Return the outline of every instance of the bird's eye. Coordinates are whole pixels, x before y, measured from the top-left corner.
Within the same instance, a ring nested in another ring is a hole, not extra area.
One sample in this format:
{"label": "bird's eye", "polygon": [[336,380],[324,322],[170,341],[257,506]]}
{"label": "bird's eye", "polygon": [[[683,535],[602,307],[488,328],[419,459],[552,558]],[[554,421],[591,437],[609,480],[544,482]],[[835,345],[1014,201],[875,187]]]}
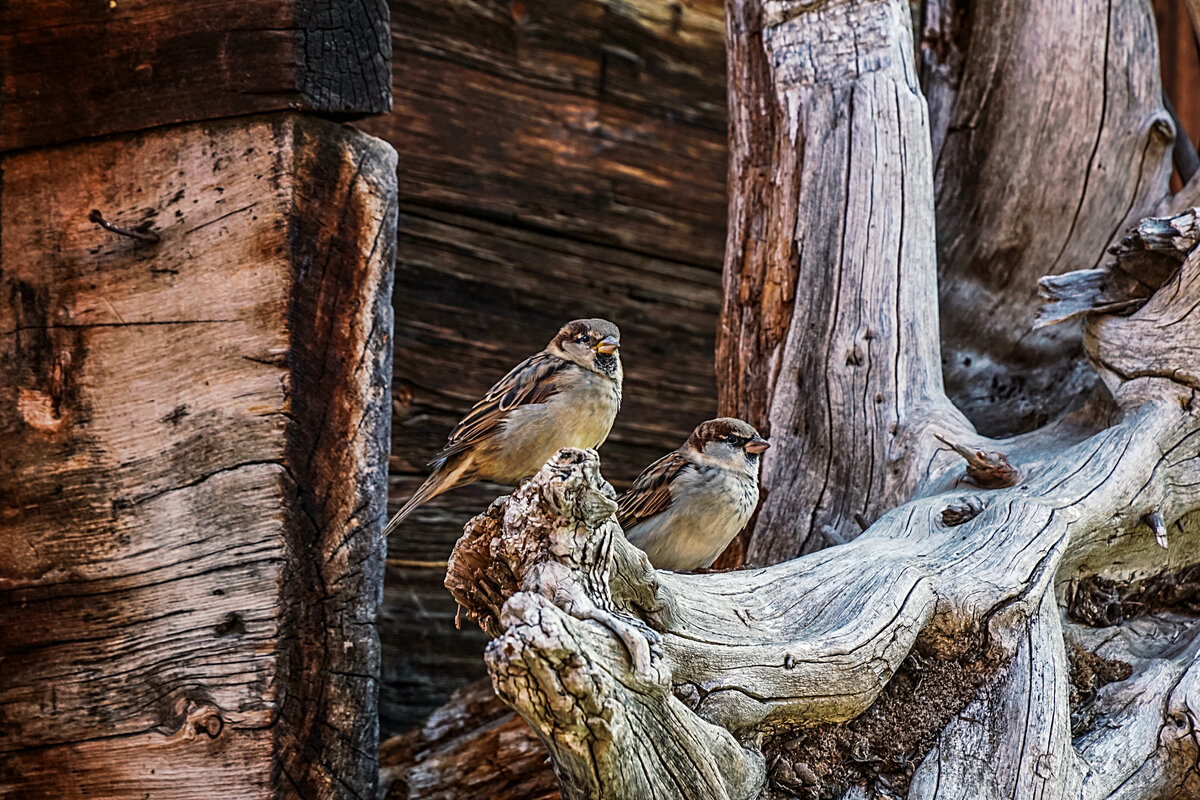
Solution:
{"label": "bird's eye", "polygon": [[578,342],[585,345],[590,344],[592,340],[591,336],[587,334],[584,334],[576,338]]}
{"label": "bird's eye", "polygon": [[731,444],[735,445],[739,443],[739,437],[731,434],[723,437],[724,441]]}

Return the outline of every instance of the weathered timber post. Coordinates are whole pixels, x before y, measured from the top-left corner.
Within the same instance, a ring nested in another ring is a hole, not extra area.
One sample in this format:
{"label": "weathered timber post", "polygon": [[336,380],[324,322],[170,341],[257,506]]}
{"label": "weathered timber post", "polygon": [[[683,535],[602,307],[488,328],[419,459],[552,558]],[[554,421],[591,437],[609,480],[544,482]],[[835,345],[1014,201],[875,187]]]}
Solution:
{"label": "weathered timber post", "polygon": [[[359,115],[389,107],[387,16],[384,5],[298,2],[226,4],[199,22],[171,3],[70,11],[39,20],[11,3],[0,10],[5,98],[0,115],[0,298],[0,683],[0,797],[74,797],[370,797],[377,780],[379,642],[374,622],[382,594],[383,548],[376,540],[385,512],[392,336],[391,299],[396,217],[395,152],[388,145],[343,125],[286,109],[290,107]],[[76,63],[53,60],[86,31],[92,38]]]}

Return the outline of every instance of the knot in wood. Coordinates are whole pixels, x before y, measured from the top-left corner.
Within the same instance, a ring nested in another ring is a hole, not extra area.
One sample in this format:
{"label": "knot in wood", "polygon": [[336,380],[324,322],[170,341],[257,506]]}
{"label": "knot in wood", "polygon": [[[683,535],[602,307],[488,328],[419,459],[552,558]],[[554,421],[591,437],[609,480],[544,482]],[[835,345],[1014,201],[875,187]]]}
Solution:
{"label": "knot in wood", "polygon": [[979,515],[986,506],[980,497],[966,497],[947,506],[941,513],[941,522],[948,527],[952,527],[964,524]]}

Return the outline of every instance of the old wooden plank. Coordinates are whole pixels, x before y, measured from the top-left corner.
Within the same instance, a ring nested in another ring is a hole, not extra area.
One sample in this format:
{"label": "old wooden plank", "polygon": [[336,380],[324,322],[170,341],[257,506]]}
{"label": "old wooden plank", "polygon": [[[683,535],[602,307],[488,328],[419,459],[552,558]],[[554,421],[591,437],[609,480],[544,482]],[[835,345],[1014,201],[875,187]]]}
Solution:
{"label": "old wooden plank", "polygon": [[[368,796],[374,784],[379,647],[374,625],[382,584],[382,553],[375,540],[382,523],[390,356],[390,286],[395,230],[394,153],[384,144],[343,126],[289,113],[174,128],[6,156],[0,214],[0,551],[0,606],[8,610],[0,622],[0,794],[7,796],[182,798],[208,796],[215,784],[231,797]],[[147,223],[162,240],[152,245],[115,235],[87,220],[92,207],[125,228]]]}
{"label": "old wooden plank", "polygon": [[705,1],[670,11],[671,5],[641,1],[617,6],[595,0],[579,3],[542,0],[515,4],[394,2],[396,111],[391,116],[362,122],[362,128],[392,143],[402,154],[400,182],[403,201],[485,215],[489,218],[697,265],[719,265],[724,246],[725,190],[725,141],[723,19],[720,3]]}
{"label": "old wooden plank", "polygon": [[478,3],[467,0],[401,0],[392,3],[396,50],[465,65],[523,86],[557,89],[587,97],[605,96],[621,105],[723,133],[725,128],[725,76],[722,70],[724,23],[722,3],[711,0],[665,3],[654,0],[631,0],[618,4],[584,0],[538,0],[516,4],[493,0]]}
{"label": "old wooden plank", "polygon": [[289,108],[346,116],[385,112],[391,108],[389,16],[385,0],[350,2],[346,0],[208,0],[183,4],[162,0],[118,0],[90,3],[53,0],[49,2],[15,2],[0,4],[0,150],[28,147],[167,124]]}

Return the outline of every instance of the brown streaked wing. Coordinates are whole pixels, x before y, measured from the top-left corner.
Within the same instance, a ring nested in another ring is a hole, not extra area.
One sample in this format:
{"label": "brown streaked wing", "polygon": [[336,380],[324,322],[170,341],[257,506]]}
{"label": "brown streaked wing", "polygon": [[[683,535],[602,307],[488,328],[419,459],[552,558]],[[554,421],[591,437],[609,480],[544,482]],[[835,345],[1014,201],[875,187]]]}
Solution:
{"label": "brown streaked wing", "polygon": [[672,452],[649,465],[638,477],[628,491],[621,496],[617,512],[619,524],[626,530],[633,525],[666,509],[671,501],[670,484],[680,472],[691,465],[679,452]]}
{"label": "brown streaked wing", "polygon": [[473,407],[451,432],[444,447],[430,463],[432,467],[443,462],[449,457],[469,449],[494,434],[498,426],[506,417],[509,411],[518,406],[544,402],[560,390],[558,379],[571,362],[545,352],[541,352],[521,362],[495,384]]}

